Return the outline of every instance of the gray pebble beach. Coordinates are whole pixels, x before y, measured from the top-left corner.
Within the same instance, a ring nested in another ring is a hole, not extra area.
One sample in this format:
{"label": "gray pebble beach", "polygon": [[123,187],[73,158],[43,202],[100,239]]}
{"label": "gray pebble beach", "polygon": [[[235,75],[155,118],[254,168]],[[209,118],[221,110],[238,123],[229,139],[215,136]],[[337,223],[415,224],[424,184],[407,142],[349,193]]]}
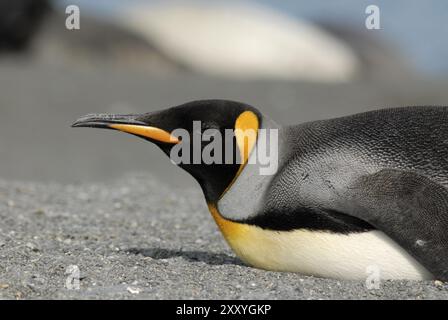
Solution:
{"label": "gray pebble beach", "polygon": [[[448,285],[432,281],[381,281],[378,289],[368,289],[364,281],[345,281],[315,278],[292,273],[269,272],[252,268],[245,265],[233,254],[223,239],[207,209],[201,194],[196,190],[168,187],[149,174],[132,174],[110,183],[96,183],[70,185],[0,181],[0,299],[448,299]],[[79,290],[72,280],[70,266],[77,266],[80,274]]]}

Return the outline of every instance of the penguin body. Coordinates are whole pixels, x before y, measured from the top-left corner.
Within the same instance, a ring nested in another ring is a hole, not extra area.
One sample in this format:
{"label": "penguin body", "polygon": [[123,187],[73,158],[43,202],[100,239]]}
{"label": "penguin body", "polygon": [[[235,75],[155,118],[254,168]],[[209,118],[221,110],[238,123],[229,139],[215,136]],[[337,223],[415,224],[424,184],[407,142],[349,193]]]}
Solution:
{"label": "penguin body", "polygon": [[[235,128],[236,144],[234,153],[242,159],[240,164],[179,165],[197,179],[202,188],[211,213],[228,243],[238,256],[249,265],[270,270],[301,272],[305,274],[344,279],[361,279],[367,277],[369,268],[377,268],[382,278],[423,279],[433,278],[448,279],[448,123],[448,107],[411,107],[380,110],[334,119],[311,122],[289,127],[281,127],[254,108],[241,103],[219,100],[206,100],[191,103],[156,113],[136,116],[115,117],[112,121],[104,117],[90,116],[81,119],[73,125],[110,128],[117,123],[145,127],[155,125],[168,133],[178,127],[191,129],[190,122],[195,119],[205,122],[204,128]],[[276,130],[279,139],[268,149],[279,159],[275,174],[260,175],[260,163],[251,160],[263,147],[259,134],[255,142],[248,145],[249,152],[245,153],[237,130],[238,126],[245,128]],[[167,155],[173,146],[151,135],[143,135],[128,128],[112,128],[137,135],[156,143]]]}

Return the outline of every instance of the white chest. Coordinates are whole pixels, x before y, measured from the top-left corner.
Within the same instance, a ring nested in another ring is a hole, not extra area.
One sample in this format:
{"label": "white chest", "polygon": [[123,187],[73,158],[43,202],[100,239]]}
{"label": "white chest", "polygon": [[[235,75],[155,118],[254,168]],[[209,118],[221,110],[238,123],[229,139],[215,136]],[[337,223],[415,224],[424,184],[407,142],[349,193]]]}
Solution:
{"label": "white chest", "polygon": [[213,215],[228,243],[235,252],[243,261],[252,266],[268,270],[294,272],[321,277],[364,280],[370,275],[369,270],[378,270],[380,279],[431,279],[432,275],[404,250],[380,231],[371,231],[346,235],[304,230],[298,230],[285,232],[264,230],[258,227],[228,221],[217,215],[216,210]]}

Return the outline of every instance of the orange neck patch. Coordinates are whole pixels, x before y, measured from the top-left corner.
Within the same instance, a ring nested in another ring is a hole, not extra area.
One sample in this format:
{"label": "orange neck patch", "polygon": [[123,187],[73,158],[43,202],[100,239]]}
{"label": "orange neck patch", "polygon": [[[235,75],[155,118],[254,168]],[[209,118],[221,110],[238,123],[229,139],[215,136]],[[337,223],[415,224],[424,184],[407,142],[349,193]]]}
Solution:
{"label": "orange neck patch", "polygon": [[229,243],[232,248],[232,244],[233,240],[235,240],[243,230],[245,226],[242,224],[231,221],[226,219],[222,217],[217,208],[215,204],[207,203],[210,212],[219,228],[225,238]]}

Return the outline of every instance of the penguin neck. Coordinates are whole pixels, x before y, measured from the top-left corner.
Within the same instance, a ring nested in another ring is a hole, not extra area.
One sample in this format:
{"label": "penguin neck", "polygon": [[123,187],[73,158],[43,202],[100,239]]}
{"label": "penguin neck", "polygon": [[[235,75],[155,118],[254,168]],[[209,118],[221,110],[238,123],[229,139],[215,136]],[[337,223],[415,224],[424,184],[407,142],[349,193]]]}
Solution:
{"label": "penguin neck", "polygon": [[239,174],[221,196],[215,205],[217,210],[224,219],[235,221],[243,221],[258,214],[263,205],[264,195],[268,188],[271,182],[281,165],[281,155],[284,148],[284,130],[273,121],[267,118],[263,118],[256,145],[251,152],[247,163],[239,173]]}

